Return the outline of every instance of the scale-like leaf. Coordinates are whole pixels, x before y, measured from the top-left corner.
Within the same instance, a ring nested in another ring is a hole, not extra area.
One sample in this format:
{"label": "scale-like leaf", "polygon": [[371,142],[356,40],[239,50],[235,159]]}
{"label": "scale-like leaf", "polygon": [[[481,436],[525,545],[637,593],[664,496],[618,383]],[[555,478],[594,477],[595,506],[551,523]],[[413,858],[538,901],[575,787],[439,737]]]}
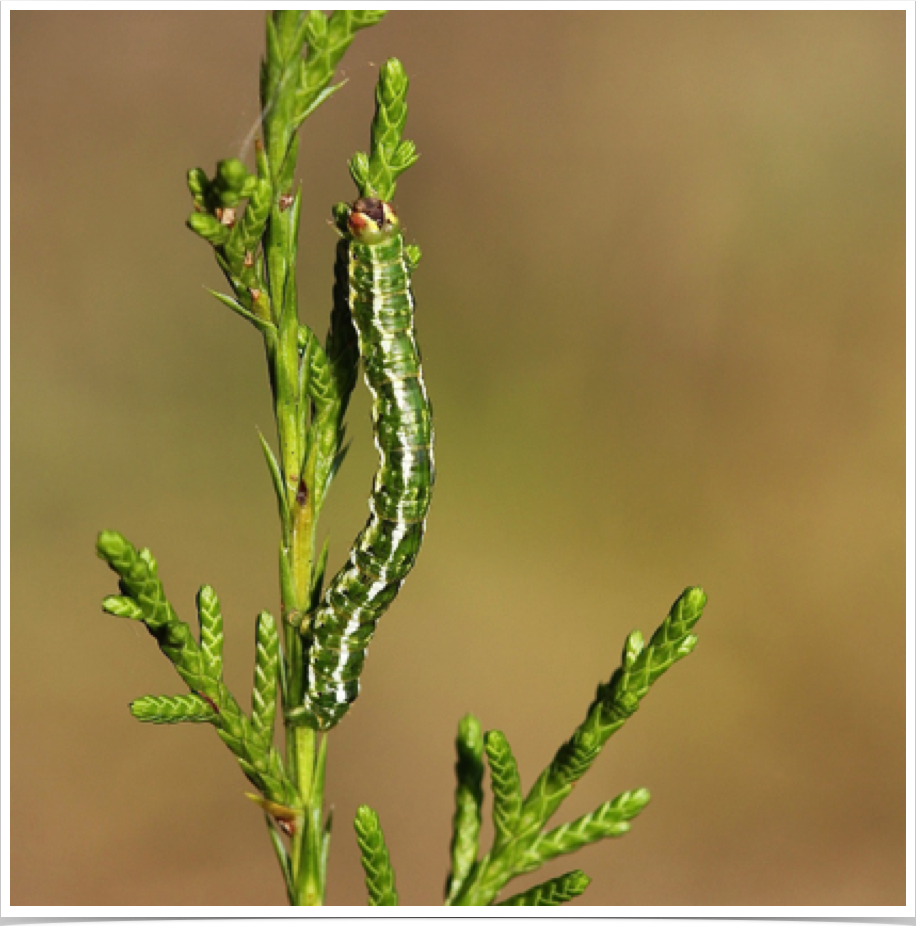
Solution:
{"label": "scale-like leaf", "polygon": [[525,801],[523,816],[527,828],[536,828],[548,820],[568,794],[572,786],[589,769],[608,740],[635,712],[651,686],[671,665],[691,652],[697,642],[692,630],[702,614],[707,595],[700,588],[688,587],[673,604],[668,615],[646,645],[637,630],[629,635],[624,646],[621,662],[608,683],[600,685],[584,720],[535,783]]}
{"label": "scale-like leaf", "polygon": [[479,838],[482,816],[484,766],[483,762],[484,742],[481,726],[473,715],[468,714],[461,721],[456,739],[457,758],[455,768],[457,782],[451,846],[451,870],[447,884],[446,895],[448,900],[454,899],[477,859],[479,848]]}
{"label": "scale-like leaf", "polygon": [[491,772],[491,785],[493,793],[493,819],[496,832],[495,847],[510,840],[515,832],[522,804],[521,784],[516,761],[506,738],[500,731],[489,731],[484,738],[484,745]]}
{"label": "scale-like leaf", "polygon": [[501,906],[557,906],[583,894],[592,880],[581,870],[574,870],[551,879],[497,904]]}
{"label": "scale-like leaf", "polygon": [[518,869],[523,872],[531,871],[557,856],[570,853],[601,839],[620,836],[629,831],[629,821],[638,815],[649,802],[651,796],[645,788],[623,793],[614,799],[603,804],[595,811],[538,836],[527,849]]}
{"label": "scale-like leaf", "polygon": [[380,68],[376,91],[376,110],[372,125],[370,154],[358,153],[350,159],[349,170],[361,197],[374,197],[390,202],[395,196],[398,177],[416,162],[419,156],[413,142],[402,139],[407,113],[406,95],[410,84],[401,62],[395,58],[391,58]]}
{"label": "scale-like leaf", "polygon": [[362,863],[366,877],[366,884],[369,897],[369,906],[398,906],[398,897],[395,884],[395,877],[377,813],[367,806],[363,805],[356,811],[355,826]]}
{"label": "scale-like leaf", "polygon": [[200,629],[201,660],[203,671],[213,679],[219,681],[222,677],[222,670],[224,639],[223,621],[218,599],[212,587],[204,585],[198,592],[197,601]]}
{"label": "scale-like leaf", "polygon": [[196,723],[213,723],[218,718],[212,707],[204,698],[193,694],[167,696],[144,696],[130,703],[130,712],[134,717],[142,722],[157,724]]}
{"label": "scale-like leaf", "polygon": [[135,620],[143,620],[144,612],[137,602],[131,598],[126,596],[108,596],[103,600],[102,605],[104,611],[114,616],[122,617]]}
{"label": "scale-like leaf", "polygon": [[253,728],[263,736],[266,742],[270,743],[273,737],[279,676],[280,654],[279,636],[274,618],[268,611],[262,611],[256,620],[256,648],[251,720]]}
{"label": "scale-like leaf", "polygon": [[[212,610],[213,601],[205,594],[201,620],[209,626],[206,634],[209,650],[206,656],[187,625],[181,621],[168,601],[156,571],[155,561],[147,551],[139,552],[117,532],[105,531],[98,536],[97,552],[119,576],[122,595],[132,600],[142,613],[140,618],[192,692],[209,706],[217,734],[232,750],[245,774],[271,801],[283,806],[296,805],[298,797],[278,752],[267,744],[260,732],[255,729],[221,679],[212,673],[220,655],[218,621]],[[140,711],[152,711],[152,702],[144,701]]]}

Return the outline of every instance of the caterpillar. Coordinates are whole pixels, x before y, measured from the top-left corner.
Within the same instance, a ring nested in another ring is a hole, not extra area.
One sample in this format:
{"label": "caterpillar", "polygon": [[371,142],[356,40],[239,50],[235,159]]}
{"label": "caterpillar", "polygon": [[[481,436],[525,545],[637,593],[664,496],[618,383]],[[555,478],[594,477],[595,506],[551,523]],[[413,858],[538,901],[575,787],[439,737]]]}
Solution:
{"label": "caterpillar", "polygon": [[434,479],[433,424],[413,323],[414,307],[410,277],[417,258],[404,243],[398,219],[390,203],[366,196],[338,210],[338,225],[343,237],[338,250],[338,281],[346,281],[351,317],[356,328],[365,381],[371,394],[373,430],[380,459],[369,503],[370,513],[367,523],[354,542],[347,560],[328,586],[310,623],[309,680],[305,701],[306,712],[322,730],[337,725],[359,693],[359,678],[377,622],[397,595],[418,554],[424,533]]}

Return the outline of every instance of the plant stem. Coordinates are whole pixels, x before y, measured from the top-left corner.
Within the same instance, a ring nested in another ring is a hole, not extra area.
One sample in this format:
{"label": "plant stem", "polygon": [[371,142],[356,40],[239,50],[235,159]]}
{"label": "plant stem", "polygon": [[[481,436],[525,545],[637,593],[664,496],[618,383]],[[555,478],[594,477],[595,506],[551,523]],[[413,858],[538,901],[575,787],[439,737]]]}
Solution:
{"label": "plant stem", "polygon": [[[277,396],[277,419],[281,437],[281,456],[291,515],[290,529],[284,532],[281,555],[281,594],[285,633],[286,683],[284,697],[287,710],[284,716],[287,762],[299,796],[301,816],[295,832],[291,836],[291,858],[293,885],[290,900],[293,905],[323,905],[325,888],[324,869],[321,859],[323,813],[323,769],[325,749],[318,750],[318,734],[288,710],[301,704],[305,685],[303,640],[298,625],[309,608],[309,595],[314,557],[314,525],[313,494],[301,475],[303,441],[301,433],[290,433],[284,426],[290,419],[281,413],[282,400]],[[301,405],[305,398],[297,395],[295,405],[300,407],[295,424],[301,430],[304,420]],[[295,270],[292,264],[287,271],[287,290],[294,274]]]}
{"label": "plant stem", "polygon": [[295,892],[291,900],[294,905],[321,905],[323,901],[324,885],[313,883],[313,879],[308,876],[311,866],[309,862],[309,831],[314,814],[313,807],[312,783],[314,778],[314,770],[316,737],[312,729],[301,726],[287,726],[287,753],[293,769],[294,780],[305,808],[302,822],[291,840],[291,857]]}
{"label": "plant stem", "polygon": [[296,158],[295,127],[286,119],[292,70],[299,65],[303,35],[300,30],[301,13],[280,13],[275,22],[282,59],[272,76],[277,81],[271,93],[272,105],[265,100],[264,145],[270,168],[274,197],[262,245],[267,263],[271,311],[277,334],[267,343],[279,444],[279,459],[289,516],[282,529],[280,572],[285,664],[283,699],[287,763],[298,794],[297,821],[290,838],[292,885],[290,900],[293,905],[322,905],[324,895],[324,881],[320,855],[320,831],[323,816],[322,789],[316,787],[317,736],[294,711],[302,702],[306,681],[303,640],[298,626],[309,609],[309,595],[314,556],[314,493],[303,470],[309,402],[299,363],[296,261],[300,196],[289,187]]}

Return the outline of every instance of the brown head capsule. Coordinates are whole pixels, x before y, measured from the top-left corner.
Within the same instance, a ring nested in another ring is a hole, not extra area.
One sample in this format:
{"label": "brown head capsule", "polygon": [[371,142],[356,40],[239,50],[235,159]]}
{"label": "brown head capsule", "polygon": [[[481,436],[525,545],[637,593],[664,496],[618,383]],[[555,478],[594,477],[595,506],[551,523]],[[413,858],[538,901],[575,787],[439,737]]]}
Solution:
{"label": "brown head capsule", "polygon": [[366,197],[358,200],[351,206],[347,222],[348,231],[355,241],[365,244],[377,244],[394,236],[399,231],[399,221],[393,206],[389,203],[376,198]]}

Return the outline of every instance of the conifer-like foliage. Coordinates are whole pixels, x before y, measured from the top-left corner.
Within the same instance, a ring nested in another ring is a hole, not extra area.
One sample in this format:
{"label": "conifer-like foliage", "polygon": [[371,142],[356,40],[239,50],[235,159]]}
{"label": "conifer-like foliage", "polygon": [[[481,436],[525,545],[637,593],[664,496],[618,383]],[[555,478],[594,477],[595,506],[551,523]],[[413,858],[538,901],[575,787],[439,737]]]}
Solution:
{"label": "conifer-like foliage", "polygon": [[[415,145],[404,137],[408,75],[395,58],[380,67],[368,151],[354,154],[348,166],[358,199],[332,208],[338,241],[332,311],[324,340],[299,315],[296,269],[301,192],[295,180],[299,130],[309,115],[341,87],[332,83],[336,67],[359,31],[380,22],[383,11],[276,11],[268,15],[266,50],[261,71],[261,129],[251,169],[235,157],[218,162],[212,175],[196,167],[187,176],[193,207],[187,226],[210,246],[229,290],[213,296],[252,326],[263,340],[275,410],[276,448],[262,434],[260,441],[278,506],[280,618],[264,610],[254,619],[255,663],[248,711],[223,681],[224,617],[215,589],[204,584],[197,595],[198,633],[180,618],[167,597],[155,558],[112,530],[99,534],[96,551],[119,577],[119,594],[103,599],[104,611],[143,624],[176,670],[184,691],[140,697],[129,706],[134,718],[149,724],[208,723],[231,751],[254,790],[248,797],[262,810],[291,905],[324,904],[331,822],[323,804],[328,737],[358,696],[367,647],[418,556],[434,478],[432,422],[413,325],[413,277],[420,259],[419,247],[404,241],[393,201],[399,177],[418,160]],[[619,666],[597,692],[583,719],[527,792],[506,735],[484,730],[471,714],[460,722],[457,738],[455,810],[444,905],[557,906],[584,893],[590,878],[575,869],[501,901],[501,892],[512,879],[602,839],[623,836],[650,799],[646,789],[628,790],[579,819],[551,827],[550,820],[613,734],[631,717],[658,677],[695,647],[694,629],[707,599],[699,588],[687,588],[647,643],[636,631],[627,638]],[[326,581],[328,546],[316,547],[317,519],[346,452],[345,417],[361,364],[373,404],[373,436],[381,456],[370,499],[370,517],[341,570]],[[377,813],[365,805],[356,812],[355,827],[371,906],[399,905],[394,870]],[[488,850],[480,845],[488,769],[494,837]]]}

